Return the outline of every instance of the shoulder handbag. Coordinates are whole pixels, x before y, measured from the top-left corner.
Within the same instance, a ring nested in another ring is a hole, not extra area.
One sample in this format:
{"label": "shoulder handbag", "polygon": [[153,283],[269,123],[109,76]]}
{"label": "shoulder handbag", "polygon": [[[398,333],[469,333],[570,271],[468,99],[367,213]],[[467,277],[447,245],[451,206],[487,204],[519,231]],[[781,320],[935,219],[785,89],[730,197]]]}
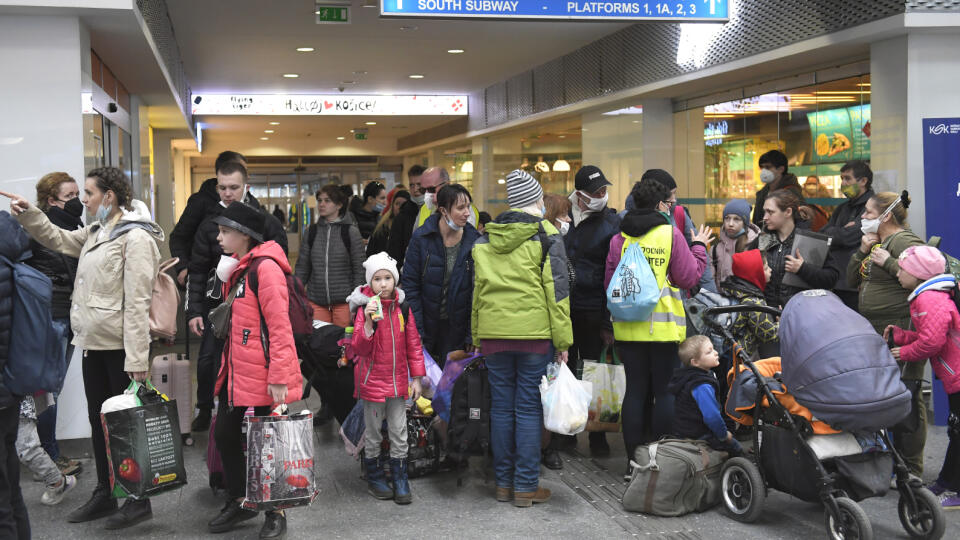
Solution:
{"label": "shoulder handbag", "polygon": [[229,334],[229,330],[231,318],[232,304],[240,288],[244,283],[249,267],[240,277],[230,291],[228,296],[224,302],[209,311],[208,320],[212,326],[215,337],[219,339],[225,339]]}

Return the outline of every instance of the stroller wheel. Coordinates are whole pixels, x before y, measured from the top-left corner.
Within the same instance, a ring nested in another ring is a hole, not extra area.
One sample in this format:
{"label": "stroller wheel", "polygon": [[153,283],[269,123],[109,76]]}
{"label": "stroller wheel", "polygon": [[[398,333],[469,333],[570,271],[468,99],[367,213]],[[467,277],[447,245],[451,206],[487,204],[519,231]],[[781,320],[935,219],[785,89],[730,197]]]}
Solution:
{"label": "stroller wheel", "polygon": [[929,489],[922,487],[917,488],[911,488],[916,502],[915,506],[910,503],[909,499],[901,494],[898,504],[898,514],[903,528],[912,538],[933,540],[942,538],[945,532],[945,520],[942,508],[938,499]]}
{"label": "stroller wheel", "polygon": [[765,486],[759,471],[753,463],[747,459],[740,457],[736,457],[728,460],[724,465],[722,471],[722,494],[727,513],[732,519],[746,523],[751,523],[758,519],[762,511],[766,493]]}
{"label": "stroller wheel", "polygon": [[864,510],[854,501],[845,497],[835,498],[839,511],[838,520],[830,513],[829,508],[825,513],[825,522],[829,537],[834,540],[873,540],[872,526]]}

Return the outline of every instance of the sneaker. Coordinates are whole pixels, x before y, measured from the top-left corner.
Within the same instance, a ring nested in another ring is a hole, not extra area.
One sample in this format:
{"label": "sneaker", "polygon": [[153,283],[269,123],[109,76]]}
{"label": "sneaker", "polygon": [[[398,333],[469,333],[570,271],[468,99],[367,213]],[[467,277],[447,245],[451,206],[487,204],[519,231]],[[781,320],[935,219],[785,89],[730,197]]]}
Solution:
{"label": "sneaker", "polygon": [[82,465],[80,461],[60,456],[55,462],[63,475],[70,476],[78,474],[82,471]]}
{"label": "sneaker", "polygon": [[68,476],[64,475],[57,486],[47,487],[41,498],[41,504],[52,506],[59,504],[63,499],[65,494],[77,486],[77,479],[73,476]]}
{"label": "sneaker", "polygon": [[211,409],[202,408],[204,409],[198,409],[198,413],[191,425],[191,432],[204,432],[209,430],[212,414]]}
{"label": "sneaker", "polygon": [[949,492],[944,492],[938,496],[941,506],[943,510],[953,510],[960,509],[960,497],[957,493]]}

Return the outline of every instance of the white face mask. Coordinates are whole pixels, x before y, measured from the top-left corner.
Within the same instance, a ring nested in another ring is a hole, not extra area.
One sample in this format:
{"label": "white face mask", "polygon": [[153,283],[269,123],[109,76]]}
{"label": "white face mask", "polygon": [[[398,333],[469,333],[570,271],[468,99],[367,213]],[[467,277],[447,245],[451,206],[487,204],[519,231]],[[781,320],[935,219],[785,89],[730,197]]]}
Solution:
{"label": "white face mask", "polygon": [[861,230],[863,234],[878,233],[879,227],[887,215],[900,203],[901,199],[899,198],[891,204],[878,218],[870,219],[862,219],[861,224]]}
{"label": "white face mask", "polygon": [[458,233],[463,227],[457,224],[447,215],[442,215],[445,222],[449,228]]}
{"label": "white face mask", "polygon": [[424,194],[424,203],[428,209],[432,211],[436,209],[436,194],[428,192]]}
{"label": "white face mask", "polygon": [[760,175],[761,180],[764,184],[768,184],[774,181],[775,177],[775,173],[768,169],[762,169]]}
{"label": "white face mask", "polygon": [[570,223],[565,221],[561,222],[560,223],[559,231],[561,235],[566,236],[569,231],[570,227]]}
{"label": "white face mask", "polygon": [[580,193],[586,201],[585,204],[587,206],[588,210],[596,212],[603,210],[606,206],[609,198],[609,193],[605,193],[603,197],[597,198],[591,198],[588,194],[582,191]]}
{"label": "white face mask", "polygon": [[233,271],[239,263],[239,260],[227,255],[222,255],[216,269],[216,276],[223,282],[228,282],[229,278]]}

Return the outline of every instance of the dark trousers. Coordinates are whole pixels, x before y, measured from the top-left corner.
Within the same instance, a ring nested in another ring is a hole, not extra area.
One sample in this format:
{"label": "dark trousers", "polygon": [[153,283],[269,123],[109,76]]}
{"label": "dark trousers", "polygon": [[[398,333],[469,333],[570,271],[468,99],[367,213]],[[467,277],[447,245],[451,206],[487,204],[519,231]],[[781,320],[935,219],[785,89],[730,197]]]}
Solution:
{"label": "dark trousers", "polygon": [[[569,350],[569,356],[568,365],[578,378],[582,378],[583,360],[602,360],[600,356],[603,348],[603,344],[601,332],[604,327],[603,314],[599,311],[594,312],[588,311],[571,311],[571,319],[574,343]],[[590,432],[588,436],[590,441],[605,441],[606,437],[605,432]]]}
{"label": "dark trousers", "polygon": [[[225,383],[221,391],[214,436],[221,459],[228,486],[228,495],[233,498],[239,498],[245,496],[247,474],[243,445],[244,441],[242,427],[247,407],[243,406],[230,407],[229,403],[226,384]],[[267,416],[270,412],[270,406],[260,406],[254,408],[254,414],[258,416]]]}
{"label": "dark trousers", "polygon": [[674,371],[679,366],[678,351],[678,344],[673,342],[630,342],[618,341],[616,344],[620,359],[624,367],[626,386],[621,415],[624,444],[628,458],[633,459],[634,449],[647,442],[658,439],[663,435],[669,433],[671,429],[675,397],[666,389]]}
{"label": "dark trousers", "polygon": [[842,300],[845,305],[855,311],[859,312],[859,291],[836,290],[832,291]]}
{"label": "dark trousers", "polygon": [[82,369],[84,388],[88,409],[88,416],[91,427],[91,436],[96,465],[98,485],[109,486],[109,467],[106,452],[106,446],[100,416],[101,406],[106,399],[123,393],[130,383],[130,379],[124,370],[125,350],[85,350],[83,360]]}
{"label": "dark trousers", "polygon": [[949,441],[942,468],[939,474],[938,483],[947,488],[953,491],[960,491],[960,392],[948,395],[950,414],[948,421],[948,433]]}
{"label": "dark trousers", "polygon": [[[59,448],[56,436],[56,426],[57,410],[56,401],[59,397],[59,393],[54,394],[54,404],[45,409],[37,418],[37,424],[38,434],[43,448],[55,462],[60,456]],[[74,352],[74,345],[71,343],[73,338],[72,331],[68,331],[66,338],[66,357],[68,367]],[[55,319],[69,327],[70,322],[69,318],[64,319]]]}
{"label": "dark trousers", "polygon": [[428,349],[428,352],[440,368],[443,370],[448,353],[463,346],[463,343],[454,343],[450,335],[450,325],[448,319],[440,319],[434,329],[427,329],[433,339],[431,345]]}
{"label": "dark trousers", "polygon": [[28,513],[22,495],[20,487],[20,464],[15,445],[17,437],[19,421],[19,406],[15,404],[0,410],[0,435],[3,443],[0,447],[0,538],[7,539],[19,539],[30,540],[31,534]]}
{"label": "dark trousers", "polygon": [[204,316],[204,331],[197,361],[197,409],[213,410],[214,396],[216,381],[220,366],[224,345],[224,341],[216,338],[213,333],[212,326]]}

